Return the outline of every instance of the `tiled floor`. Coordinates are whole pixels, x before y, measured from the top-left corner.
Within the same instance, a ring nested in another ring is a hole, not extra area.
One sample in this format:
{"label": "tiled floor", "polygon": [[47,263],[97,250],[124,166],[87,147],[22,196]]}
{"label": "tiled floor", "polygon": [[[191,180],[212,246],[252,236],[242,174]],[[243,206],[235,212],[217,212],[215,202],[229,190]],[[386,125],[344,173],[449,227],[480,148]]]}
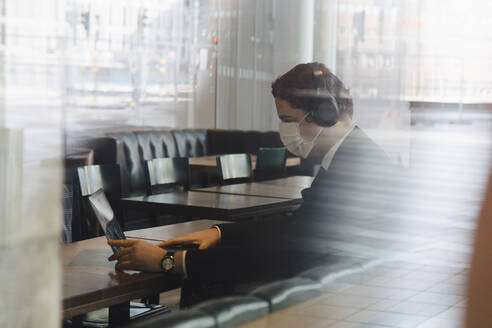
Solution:
{"label": "tiled floor", "polygon": [[362,220],[353,220],[333,225],[338,237],[332,246],[342,253],[358,256],[380,257],[385,260],[382,264],[334,281],[323,295],[243,325],[244,328],[269,327],[381,328],[386,327],[450,328],[461,327],[466,306],[466,286],[470,260],[472,254],[475,221],[480,210],[484,189],[488,180],[492,151],[491,127],[483,124],[479,128],[475,126],[438,127],[431,130],[413,130],[411,157],[412,197],[398,209],[381,217]]}

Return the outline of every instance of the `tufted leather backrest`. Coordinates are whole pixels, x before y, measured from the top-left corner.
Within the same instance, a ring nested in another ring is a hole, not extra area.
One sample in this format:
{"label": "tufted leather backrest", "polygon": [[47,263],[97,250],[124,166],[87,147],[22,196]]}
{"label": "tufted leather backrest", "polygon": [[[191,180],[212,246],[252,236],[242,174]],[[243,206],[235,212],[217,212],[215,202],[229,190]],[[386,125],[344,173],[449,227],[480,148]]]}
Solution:
{"label": "tufted leather backrest", "polygon": [[156,158],[179,157],[174,137],[170,131],[136,131],[135,134],[137,138],[139,146],[139,152],[142,160],[148,160]]}
{"label": "tufted leather backrest", "polygon": [[241,153],[257,154],[258,149],[262,146],[261,141],[263,132],[257,131],[246,131],[242,133],[241,140]]}
{"label": "tufted leather backrest", "polygon": [[208,155],[207,142],[207,130],[203,129],[190,129],[186,130],[182,130],[186,136],[186,139],[189,145],[189,157],[199,157]]}
{"label": "tufted leather backrest", "polygon": [[[170,131],[157,131],[152,133],[156,146],[159,145],[162,150],[163,157],[179,157],[176,142],[173,135]],[[158,156],[158,154],[156,151],[155,158],[160,158],[161,156]]]}
{"label": "tufted leather backrest", "polygon": [[149,160],[155,158],[155,154],[156,150],[151,138],[151,133],[147,131],[136,131],[135,134],[137,138],[139,149],[140,158],[144,160]]}
{"label": "tufted leather backrest", "polygon": [[204,156],[208,155],[207,138],[207,130],[199,129],[188,129],[184,130],[176,130],[170,131],[174,137],[178,151],[179,157],[197,157]]}
{"label": "tufted leather backrest", "polygon": [[186,133],[182,130],[172,130],[171,132],[174,138],[176,145],[179,157],[189,157],[191,146],[188,141]]}
{"label": "tufted leather backrest", "polygon": [[243,137],[245,136],[244,131],[236,130],[208,130],[207,137],[208,154],[210,155],[229,154],[242,153]]}
{"label": "tufted leather backrest", "polygon": [[241,153],[257,154],[258,149],[261,147],[283,147],[280,137],[278,132],[274,131],[263,132],[259,131],[224,130],[223,130],[207,130],[207,143],[208,155],[230,154]]}
{"label": "tufted leather backrest", "polygon": [[260,147],[266,147],[264,148],[271,147],[271,148],[278,147],[284,147],[284,146],[277,131],[269,131],[265,132],[261,132],[260,143]]}
{"label": "tufted leather backrest", "polygon": [[114,139],[105,137],[101,138],[85,137],[79,136],[81,137],[67,137],[65,147],[68,153],[72,148],[79,148],[92,149],[94,152],[94,163],[92,163],[96,165],[103,164],[116,164],[116,143]]}
{"label": "tufted leather backrest", "polygon": [[123,196],[138,195],[142,195],[146,194],[145,172],[140,154],[138,141],[136,135],[132,132],[120,132],[116,133],[112,133],[107,135],[114,138],[117,140],[117,162],[120,166],[121,183]]}

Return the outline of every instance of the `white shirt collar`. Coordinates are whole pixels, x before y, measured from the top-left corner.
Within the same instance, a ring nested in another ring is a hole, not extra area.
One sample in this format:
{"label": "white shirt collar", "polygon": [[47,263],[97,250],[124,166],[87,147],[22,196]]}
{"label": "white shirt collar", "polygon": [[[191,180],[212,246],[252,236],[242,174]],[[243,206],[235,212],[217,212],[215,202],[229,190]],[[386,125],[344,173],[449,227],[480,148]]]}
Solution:
{"label": "white shirt collar", "polygon": [[340,146],[346,138],[353,130],[355,126],[355,125],[349,129],[339,141],[331,148],[330,149],[323,158],[321,165],[325,170],[327,170],[331,164],[331,163],[336,152]]}

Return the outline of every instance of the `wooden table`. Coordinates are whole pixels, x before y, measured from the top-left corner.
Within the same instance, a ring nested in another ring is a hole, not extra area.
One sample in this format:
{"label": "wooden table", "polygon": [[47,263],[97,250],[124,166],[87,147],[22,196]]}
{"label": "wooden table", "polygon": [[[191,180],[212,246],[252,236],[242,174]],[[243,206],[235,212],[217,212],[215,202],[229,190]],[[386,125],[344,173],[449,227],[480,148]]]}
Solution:
{"label": "wooden table", "polygon": [[290,185],[281,185],[261,183],[241,183],[239,184],[221,186],[216,186],[203,188],[193,189],[194,191],[214,193],[222,194],[241,195],[258,196],[272,198],[286,199],[301,200],[302,198],[301,191],[305,188],[300,186]]}
{"label": "wooden table", "polygon": [[144,209],[160,213],[189,217],[207,219],[215,219],[231,221],[258,216],[290,211],[298,207],[302,200],[300,199],[294,199],[239,195],[215,193],[192,191],[166,193],[146,196],[129,197],[121,199],[121,203],[122,207],[127,209],[131,208]]}
{"label": "wooden table", "polygon": [[[118,272],[114,270],[115,262],[110,262],[106,259],[113,253],[104,236],[77,242],[62,245],[62,258],[64,267],[63,274],[63,318],[68,318],[106,307],[114,306],[135,299],[174,289],[179,288],[181,283],[179,278],[167,276],[161,273],[145,273],[133,271]],[[205,220],[177,224],[148,229],[125,232],[128,237],[138,238],[155,239],[154,243],[187,233],[202,230],[220,222]]]}
{"label": "wooden table", "polygon": [[72,148],[67,149],[65,156],[65,167],[75,167],[87,165],[92,165],[94,162],[94,150],[86,148]]}
{"label": "wooden table", "polygon": [[[141,239],[157,241],[162,242],[177,236],[176,233],[177,229],[170,229],[169,226],[158,226],[160,227],[155,227],[125,232],[126,237],[130,239]],[[181,223],[172,225],[179,229],[179,235],[190,233],[207,229],[214,225],[221,224],[228,222],[217,220],[206,220],[200,220]]]}
{"label": "wooden table", "polygon": [[113,253],[104,236],[64,245],[62,249],[62,255],[64,268],[63,275],[63,318],[68,318],[102,308],[117,305],[138,298],[144,297],[180,287],[179,278],[171,277],[158,273],[143,273],[134,271],[120,272],[115,271],[114,267],[115,263],[106,259]]}
{"label": "wooden table", "polygon": [[[216,156],[204,156],[206,157],[201,157],[189,158],[189,164],[192,168],[195,167],[214,167],[214,169],[217,165],[216,160]],[[289,157],[286,161],[286,166],[288,167],[299,166],[301,161],[300,158],[296,157]],[[255,169],[256,165],[257,156],[255,155],[251,155],[252,164],[252,168]]]}
{"label": "wooden table", "polygon": [[314,179],[314,177],[308,176],[289,176],[291,177],[279,178],[280,179],[267,180],[258,182],[258,183],[265,184],[283,186],[297,186],[301,187],[306,188],[310,187],[312,182]]}
{"label": "wooden table", "polygon": [[[64,154],[64,168],[71,168],[88,165],[92,165],[94,162],[94,152],[92,149],[80,148],[73,148]],[[59,165],[59,157],[54,157],[52,158],[46,158],[41,160],[40,165],[44,167],[50,167]]]}

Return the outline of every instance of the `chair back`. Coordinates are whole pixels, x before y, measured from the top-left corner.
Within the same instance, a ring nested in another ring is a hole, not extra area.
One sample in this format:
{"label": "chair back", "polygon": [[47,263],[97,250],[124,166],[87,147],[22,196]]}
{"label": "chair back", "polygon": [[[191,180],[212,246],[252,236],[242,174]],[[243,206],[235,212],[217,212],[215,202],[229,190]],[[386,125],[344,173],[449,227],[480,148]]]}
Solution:
{"label": "chair back", "polygon": [[115,164],[109,164],[107,165],[93,165],[78,167],[76,170],[76,176],[80,189],[81,196],[85,197],[94,194],[98,189],[103,189],[108,198],[113,199],[119,199],[121,196],[121,192],[120,173],[119,166]]}
{"label": "chair back", "polygon": [[72,230],[73,208],[73,184],[62,184],[62,192],[63,198],[62,196],[63,214],[64,219],[63,222],[63,229],[61,239],[63,243],[68,243],[72,242]]}
{"label": "chair back", "polygon": [[285,169],[286,159],[286,150],[283,146],[278,148],[259,148],[258,153],[256,165],[256,170],[263,171],[282,171]]}
{"label": "chair back", "polygon": [[252,181],[253,174],[250,154],[231,154],[229,155],[225,155],[217,156],[217,165],[219,178],[219,182],[224,183],[234,183],[244,181]]}
{"label": "chair back", "polygon": [[188,189],[189,183],[189,163],[188,158],[157,158],[145,162],[146,174],[150,194],[154,194],[166,192],[181,188]]}
{"label": "chair back", "polygon": [[286,149],[283,147],[267,147],[263,148],[259,148],[257,158],[255,172],[255,180],[261,180],[277,178],[285,176],[286,158]]}

